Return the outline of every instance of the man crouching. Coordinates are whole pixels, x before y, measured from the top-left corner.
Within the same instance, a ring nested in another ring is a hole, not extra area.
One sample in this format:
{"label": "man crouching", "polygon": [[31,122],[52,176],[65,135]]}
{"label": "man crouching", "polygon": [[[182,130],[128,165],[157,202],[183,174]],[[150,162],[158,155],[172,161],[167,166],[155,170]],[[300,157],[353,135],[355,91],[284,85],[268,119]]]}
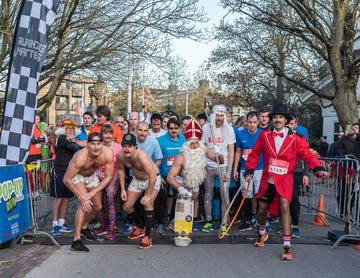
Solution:
{"label": "man crouching", "polygon": [[[76,211],[74,240],[72,243],[71,250],[81,252],[88,252],[89,250],[82,242],[81,237],[89,241],[93,241],[96,239],[91,233],[88,227],[89,223],[101,209],[101,192],[112,179],[113,167],[113,153],[110,148],[103,146],[103,138],[101,134],[96,132],[89,135],[87,146],[76,153],[69,164],[63,180],[65,184],[74,194],[78,199],[80,205]],[[95,172],[98,166],[105,164],[105,178],[100,182]]]}

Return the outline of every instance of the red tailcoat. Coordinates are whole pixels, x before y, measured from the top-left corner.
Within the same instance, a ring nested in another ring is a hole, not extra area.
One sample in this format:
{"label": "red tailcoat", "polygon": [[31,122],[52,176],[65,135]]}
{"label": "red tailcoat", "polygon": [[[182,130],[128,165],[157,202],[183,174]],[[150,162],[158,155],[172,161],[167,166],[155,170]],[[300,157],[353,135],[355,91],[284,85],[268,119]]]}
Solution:
{"label": "red tailcoat", "polygon": [[[270,175],[272,175],[277,193],[272,203],[269,208],[270,213],[275,216],[278,214],[279,202],[279,196],[284,198],[291,202],[293,189],[293,177],[298,157],[308,163],[310,169],[314,169],[316,167],[322,167],[322,165],[314,154],[309,151],[309,147],[305,138],[293,133],[289,129],[289,134],[285,138],[278,154],[276,154],[276,150],[274,138],[270,130],[264,130],[259,136],[252,150],[247,159],[246,166],[246,170],[255,170],[261,153],[263,153],[264,161],[264,166],[259,189],[256,197],[260,198],[264,196],[267,188]],[[283,175],[276,174],[269,172],[269,167],[270,157],[288,162],[289,164],[287,173]]]}

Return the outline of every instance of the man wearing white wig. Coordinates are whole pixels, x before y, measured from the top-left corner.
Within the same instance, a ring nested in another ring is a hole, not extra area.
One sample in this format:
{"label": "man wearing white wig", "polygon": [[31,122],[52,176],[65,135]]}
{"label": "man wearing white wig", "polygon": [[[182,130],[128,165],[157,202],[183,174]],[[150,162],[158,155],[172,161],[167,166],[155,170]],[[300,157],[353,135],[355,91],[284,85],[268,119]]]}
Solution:
{"label": "man wearing white wig", "polygon": [[[207,223],[204,226],[202,232],[208,232],[213,230],[212,217],[212,205],[213,191],[215,178],[221,174],[220,181],[222,180],[222,187],[220,191],[222,216],[224,217],[226,210],[226,205],[229,204],[229,183],[233,164],[234,154],[234,145],[236,141],[233,128],[228,123],[226,117],[226,107],[223,105],[215,105],[213,108],[213,112],[210,116],[210,121],[203,126],[203,133],[201,141],[210,149],[212,153],[220,153],[224,158],[224,164],[220,165],[216,162],[206,158],[206,165],[207,177],[205,181],[205,190],[204,203]],[[223,219],[224,225],[220,230],[225,231],[228,223],[228,219]]]}
{"label": "man wearing white wig", "polygon": [[[181,194],[190,196],[193,195],[194,199],[194,225],[196,225],[199,205],[198,199],[199,191],[199,187],[204,181],[206,174],[205,168],[207,158],[216,162],[216,155],[209,150],[200,140],[202,136],[202,132],[201,127],[197,121],[192,117],[185,127],[183,134],[186,140],[179,153],[176,157],[168,175],[167,176],[167,182]],[[224,163],[224,158],[219,154],[219,163]]]}

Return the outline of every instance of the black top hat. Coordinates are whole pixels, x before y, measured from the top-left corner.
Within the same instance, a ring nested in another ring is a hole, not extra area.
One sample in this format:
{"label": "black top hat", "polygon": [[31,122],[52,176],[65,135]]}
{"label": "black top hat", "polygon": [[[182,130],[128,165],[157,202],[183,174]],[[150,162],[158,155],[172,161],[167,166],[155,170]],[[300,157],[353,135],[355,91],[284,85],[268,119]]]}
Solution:
{"label": "black top hat", "polygon": [[271,118],[275,115],[284,115],[286,117],[288,122],[292,119],[288,113],[288,111],[287,106],[281,103],[276,103],[275,105],[274,103],[273,109],[271,113],[269,113],[269,117],[271,121],[273,119]]}

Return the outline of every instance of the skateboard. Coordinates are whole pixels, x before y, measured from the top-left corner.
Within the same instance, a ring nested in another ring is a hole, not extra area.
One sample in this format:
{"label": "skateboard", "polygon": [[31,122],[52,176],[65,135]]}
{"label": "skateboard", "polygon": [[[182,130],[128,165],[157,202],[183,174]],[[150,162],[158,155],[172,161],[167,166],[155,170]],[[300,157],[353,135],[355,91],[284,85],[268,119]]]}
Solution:
{"label": "skateboard", "polygon": [[182,195],[178,194],[176,203],[175,212],[174,226],[175,238],[175,246],[189,246],[191,242],[191,236],[193,224],[194,205],[194,201],[192,197]]}

